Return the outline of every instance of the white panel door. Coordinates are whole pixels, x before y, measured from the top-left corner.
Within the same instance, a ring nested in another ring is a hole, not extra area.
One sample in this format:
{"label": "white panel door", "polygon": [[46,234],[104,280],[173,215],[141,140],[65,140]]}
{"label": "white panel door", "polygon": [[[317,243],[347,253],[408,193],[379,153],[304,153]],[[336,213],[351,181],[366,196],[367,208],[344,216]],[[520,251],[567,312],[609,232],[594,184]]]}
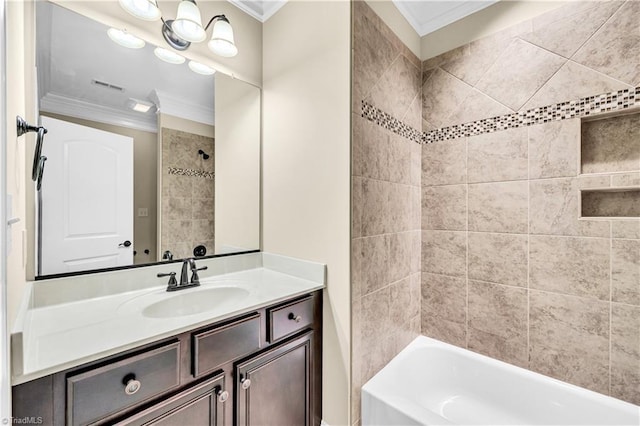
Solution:
{"label": "white panel door", "polygon": [[[47,117],[42,117],[42,125],[48,129],[43,146],[43,154],[47,157],[42,184],[40,209],[41,219],[41,242],[40,271],[42,275],[129,265],[133,264],[133,139],[120,135]],[[125,241],[130,241],[131,245],[125,246]]]}

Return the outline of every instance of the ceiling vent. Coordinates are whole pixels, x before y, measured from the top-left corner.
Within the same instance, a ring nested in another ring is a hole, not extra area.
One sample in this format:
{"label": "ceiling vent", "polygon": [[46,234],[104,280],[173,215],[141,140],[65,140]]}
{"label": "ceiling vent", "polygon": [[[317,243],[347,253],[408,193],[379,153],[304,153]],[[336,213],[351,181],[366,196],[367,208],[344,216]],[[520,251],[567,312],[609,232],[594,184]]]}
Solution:
{"label": "ceiling vent", "polygon": [[115,90],[120,92],[124,92],[125,90],[124,88],[119,86],[115,85],[102,81],[94,79],[91,80],[92,84],[103,88]]}

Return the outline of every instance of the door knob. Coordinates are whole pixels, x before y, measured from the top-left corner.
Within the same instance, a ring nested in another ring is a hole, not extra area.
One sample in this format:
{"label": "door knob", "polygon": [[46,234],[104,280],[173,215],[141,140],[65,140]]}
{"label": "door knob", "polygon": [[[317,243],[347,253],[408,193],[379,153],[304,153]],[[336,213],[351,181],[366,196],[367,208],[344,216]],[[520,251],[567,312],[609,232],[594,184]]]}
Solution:
{"label": "door knob", "polygon": [[250,379],[242,378],[240,382],[241,382],[241,386],[243,390],[247,390],[251,385],[251,381]]}
{"label": "door knob", "polygon": [[127,248],[131,246],[132,245],[131,241],[127,240],[125,241],[124,242],[119,244],[118,247],[123,247]]}

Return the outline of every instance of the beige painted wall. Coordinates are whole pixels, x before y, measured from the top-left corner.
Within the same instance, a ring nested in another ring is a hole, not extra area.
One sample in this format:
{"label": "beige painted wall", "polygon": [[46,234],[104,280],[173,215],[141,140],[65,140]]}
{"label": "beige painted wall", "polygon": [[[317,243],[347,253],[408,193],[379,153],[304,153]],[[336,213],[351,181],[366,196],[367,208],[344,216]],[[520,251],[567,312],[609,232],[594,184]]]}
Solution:
{"label": "beige painted wall", "polygon": [[328,281],[324,297],[323,340],[323,418],[330,425],[348,425],[350,334],[350,273],[349,269],[350,229],[349,201],[350,193],[350,125],[349,121],[350,91],[350,4],[346,2],[289,2],[264,25],[263,146],[263,247],[265,251],[327,263]]}
{"label": "beige painted wall", "polygon": [[166,114],[159,114],[158,119],[158,128],[160,129],[163,127],[208,137],[215,138],[215,127],[210,125]]}
{"label": "beige painted wall", "polygon": [[[29,2],[7,2],[7,31],[6,38],[7,60],[7,130],[7,192],[13,199],[12,211],[8,214],[8,218],[17,218],[21,220],[10,227],[12,246],[7,258],[7,292],[8,326],[10,331],[13,326],[26,283],[27,267],[26,253],[34,246],[27,243],[33,237],[26,231],[27,225],[33,221],[34,214],[27,209],[27,204],[33,205],[34,189],[30,179],[32,154],[35,141],[33,133],[16,138],[15,115],[20,115],[31,123],[35,123],[35,99],[33,86],[30,82],[36,81],[34,69],[35,57],[33,51],[28,48],[35,38],[32,22],[24,18],[33,15],[33,5]],[[28,204],[27,199],[32,200]]]}
{"label": "beige painted wall", "polygon": [[[43,112],[42,115],[97,129],[134,138],[134,209],[132,213],[134,221],[134,249],[138,252],[134,259],[135,264],[156,262],[156,230],[157,210],[156,187],[157,182],[156,175],[157,139],[156,133],[138,130],[47,112]],[[142,207],[148,208],[149,217],[137,217],[137,210]],[[144,254],[145,248],[150,250],[149,255]]]}
{"label": "beige painted wall", "polygon": [[[183,56],[209,65],[225,73],[260,86],[262,82],[262,24],[233,5],[225,0],[208,0],[198,2],[203,21],[207,20],[218,14],[225,14],[232,24],[234,31],[235,40],[239,53],[235,58],[223,58],[212,53],[208,48],[206,42],[192,44],[190,48],[184,52]],[[161,22],[148,22],[135,18],[122,9],[116,1],[90,0],[81,1],[73,0],[51,0],[52,2],[108,25],[120,28],[125,27],[130,32],[155,45],[165,47],[166,43],[161,34]],[[175,17],[178,0],[165,1],[159,0],[158,4],[165,15],[171,19]],[[211,27],[206,34],[211,37]]]}
{"label": "beige painted wall", "polygon": [[570,1],[507,1],[503,0],[463,19],[422,37],[419,57],[423,60],[428,59],[470,42],[505,29],[516,24],[530,19],[534,17],[567,4]]}
{"label": "beige painted wall", "polygon": [[260,143],[261,125],[260,114],[261,110],[260,89],[217,72],[215,83],[216,138],[215,143],[215,253],[244,250],[260,249]]}
{"label": "beige painted wall", "polygon": [[399,11],[391,0],[364,0],[371,8],[413,53],[420,58],[421,52],[421,39],[419,35]]}

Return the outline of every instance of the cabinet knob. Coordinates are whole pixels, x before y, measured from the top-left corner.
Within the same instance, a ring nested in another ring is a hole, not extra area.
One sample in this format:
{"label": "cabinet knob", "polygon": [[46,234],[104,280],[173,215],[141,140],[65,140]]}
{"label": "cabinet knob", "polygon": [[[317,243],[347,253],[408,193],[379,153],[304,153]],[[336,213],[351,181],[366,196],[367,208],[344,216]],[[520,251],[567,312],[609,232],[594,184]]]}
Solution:
{"label": "cabinet knob", "polygon": [[140,390],[141,386],[141,382],[137,380],[136,381],[135,375],[131,374],[126,376],[123,380],[124,385],[125,383],[125,388],[124,390],[127,395],[132,395],[136,393]]}
{"label": "cabinet knob", "polygon": [[241,380],[241,386],[243,390],[244,390],[248,389],[251,385],[251,380],[249,379],[244,378],[242,379]]}
{"label": "cabinet knob", "polygon": [[300,315],[296,315],[293,313],[289,313],[288,318],[290,320],[292,320],[298,323],[302,320],[302,317]]}
{"label": "cabinet knob", "polygon": [[217,392],[218,400],[220,403],[224,403],[228,400],[229,396],[229,392],[228,391],[224,391],[220,388],[218,388]]}

